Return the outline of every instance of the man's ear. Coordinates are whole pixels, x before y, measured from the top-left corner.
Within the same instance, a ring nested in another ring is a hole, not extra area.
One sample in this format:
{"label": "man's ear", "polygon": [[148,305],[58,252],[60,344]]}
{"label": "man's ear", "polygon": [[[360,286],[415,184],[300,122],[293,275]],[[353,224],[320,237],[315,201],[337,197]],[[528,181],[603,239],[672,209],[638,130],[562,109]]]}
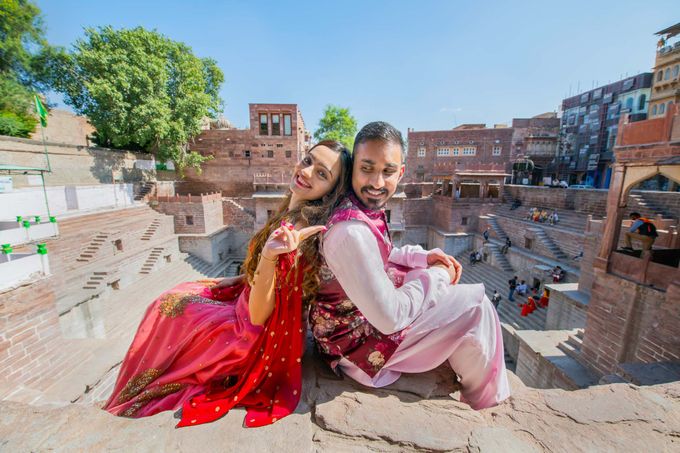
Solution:
{"label": "man's ear", "polygon": [[399,176],[399,180],[400,182],[403,177],[405,172],[405,164],[402,164],[400,168]]}

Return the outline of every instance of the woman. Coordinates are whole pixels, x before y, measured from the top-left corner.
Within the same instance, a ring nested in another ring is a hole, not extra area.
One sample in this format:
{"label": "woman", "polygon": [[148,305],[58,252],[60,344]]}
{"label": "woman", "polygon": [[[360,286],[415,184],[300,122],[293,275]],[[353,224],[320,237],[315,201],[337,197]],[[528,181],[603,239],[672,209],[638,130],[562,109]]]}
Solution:
{"label": "woman", "polygon": [[293,411],[300,397],[301,377],[300,361],[304,342],[303,311],[315,294],[319,284],[317,271],[319,267],[318,238],[312,236],[323,229],[329,215],[351,185],[351,157],[345,146],[333,141],[323,141],[313,147],[295,169],[286,198],[279,209],[253,238],[244,264],[245,276],[225,279],[215,286],[215,281],[203,281],[181,284],[163,294],[148,308],[120,370],[113,393],[104,407],[111,414],[136,418],[183,407],[178,427],[215,421],[236,405],[248,408],[245,426],[259,426],[271,423]]}

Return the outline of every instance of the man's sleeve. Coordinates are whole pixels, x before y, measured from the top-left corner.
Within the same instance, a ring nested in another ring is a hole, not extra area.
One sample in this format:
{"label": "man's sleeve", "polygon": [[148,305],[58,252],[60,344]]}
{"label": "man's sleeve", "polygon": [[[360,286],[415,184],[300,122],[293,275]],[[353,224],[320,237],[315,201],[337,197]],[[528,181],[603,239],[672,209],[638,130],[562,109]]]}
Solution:
{"label": "man's sleeve", "polygon": [[413,268],[428,268],[427,260],[427,256],[429,252],[418,245],[405,245],[399,248],[394,247],[389,256],[389,261],[393,263],[402,265]]}
{"label": "man's sleeve", "polygon": [[334,225],[323,239],[323,252],[326,262],[348,296],[371,324],[384,334],[394,333],[410,325],[426,306],[436,300],[436,295],[442,292],[449,284],[449,274],[443,269],[436,267],[428,269],[415,269],[407,274],[403,286],[397,289],[386,274],[377,241],[366,224],[356,221],[347,221]]}
{"label": "man's sleeve", "polygon": [[635,233],[639,227],[643,225],[644,222],[638,219],[632,224],[629,230],[631,233]]}

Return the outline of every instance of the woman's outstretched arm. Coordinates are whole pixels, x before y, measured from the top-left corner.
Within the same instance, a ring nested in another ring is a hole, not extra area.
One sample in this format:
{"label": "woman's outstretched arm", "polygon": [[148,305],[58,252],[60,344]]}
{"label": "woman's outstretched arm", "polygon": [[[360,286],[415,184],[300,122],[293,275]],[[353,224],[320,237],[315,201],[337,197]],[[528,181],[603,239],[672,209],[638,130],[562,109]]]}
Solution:
{"label": "woman's outstretched arm", "polygon": [[307,227],[296,231],[291,224],[286,224],[273,231],[264,246],[252,281],[249,302],[249,308],[251,323],[255,325],[264,325],[274,309],[275,299],[276,263],[279,255],[296,250],[301,242],[312,235],[324,230],[324,226]]}

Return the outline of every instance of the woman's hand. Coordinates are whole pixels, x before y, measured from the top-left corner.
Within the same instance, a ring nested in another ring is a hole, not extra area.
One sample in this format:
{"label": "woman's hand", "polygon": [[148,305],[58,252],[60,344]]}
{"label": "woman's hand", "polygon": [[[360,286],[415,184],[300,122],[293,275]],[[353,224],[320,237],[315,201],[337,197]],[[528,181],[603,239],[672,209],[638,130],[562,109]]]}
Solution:
{"label": "woman's hand", "polygon": [[262,250],[262,255],[264,258],[272,261],[279,255],[287,253],[297,249],[302,241],[320,232],[328,230],[322,225],[306,227],[296,231],[291,224],[282,221],[282,225],[271,233]]}

